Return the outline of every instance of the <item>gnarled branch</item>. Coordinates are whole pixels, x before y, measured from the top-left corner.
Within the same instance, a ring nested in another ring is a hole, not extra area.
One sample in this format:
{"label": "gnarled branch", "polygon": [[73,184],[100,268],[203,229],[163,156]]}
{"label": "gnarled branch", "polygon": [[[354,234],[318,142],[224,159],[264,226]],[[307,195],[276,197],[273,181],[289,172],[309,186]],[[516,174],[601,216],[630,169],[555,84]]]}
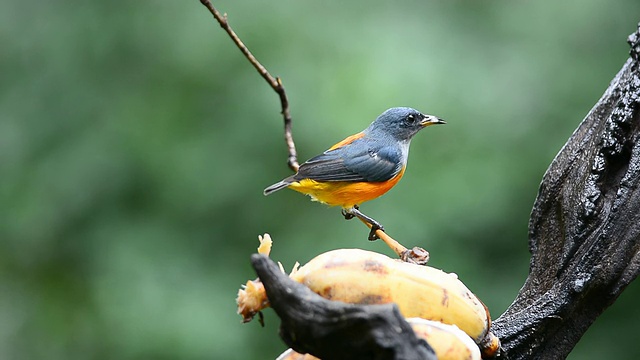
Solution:
{"label": "gnarled branch", "polygon": [[300,353],[309,353],[322,359],[379,360],[436,360],[435,353],[424,340],[417,337],[410,326],[404,319],[395,304],[362,306],[327,300],[314,293],[307,287],[292,280],[280,271],[277,265],[265,255],[253,255],[251,259],[253,266],[264,285],[268,297],[272,307],[281,319],[280,335],[286,344]]}
{"label": "gnarled branch", "polygon": [[543,179],[532,212],[529,227],[529,243],[532,256],[529,276],[515,301],[494,323],[494,333],[501,338],[507,359],[565,358],[595,319],[612,304],[628,284],[637,277],[640,269],[640,69],[638,61],[640,32],[636,32],[629,37],[631,57],[613,80],[603,96],[589,113],[551,164]]}

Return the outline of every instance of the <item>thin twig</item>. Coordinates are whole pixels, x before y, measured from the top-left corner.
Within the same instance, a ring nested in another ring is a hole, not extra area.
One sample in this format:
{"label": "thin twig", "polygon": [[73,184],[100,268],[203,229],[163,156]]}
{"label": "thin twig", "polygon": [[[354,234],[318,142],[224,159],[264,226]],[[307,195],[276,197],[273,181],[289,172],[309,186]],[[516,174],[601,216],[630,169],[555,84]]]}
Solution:
{"label": "thin twig", "polygon": [[[279,77],[273,77],[261,63],[256,58],[233,30],[228,23],[227,14],[223,14],[219,13],[209,0],[199,0],[210,12],[243,54],[265,80],[278,95],[280,99],[284,124],[284,130],[285,140],[288,150],[288,158],[287,165],[296,173],[299,167],[297,160],[297,153],[292,134],[292,122],[289,109],[289,105],[286,93],[282,81]],[[429,254],[424,249],[418,248],[408,249],[386,234],[384,231],[378,230],[376,233],[385,243],[405,261],[426,264]],[[368,227],[372,227],[367,222],[363,221]]]}
{"label": "thin twig", "polygon": [[227,19],[227,14],[222,14],[218,12],[209,0],[199,0],[211,13],[220,25],[226,32],[247,59],[278,95],[280,99],[281,107],[281,112],[284,122],[285,141],[288,149],[288,156],[287,165],[295,172],[297,172],[299,165],[297,161],[297,154],[292,134],[292,122],[289,109],[289,105],[286,93],[284,87],[280,78],[272,76],[263,65],[259,62],[229,25]]}

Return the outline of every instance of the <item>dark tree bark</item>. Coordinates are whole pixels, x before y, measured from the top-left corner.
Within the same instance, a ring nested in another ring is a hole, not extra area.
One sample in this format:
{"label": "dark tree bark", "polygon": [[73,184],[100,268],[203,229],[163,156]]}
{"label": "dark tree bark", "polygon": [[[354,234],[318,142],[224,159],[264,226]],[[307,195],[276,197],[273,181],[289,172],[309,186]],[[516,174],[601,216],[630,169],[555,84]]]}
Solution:
{"label": "dark tree bark", "polygon": [[252,264],[265,287],[267,295],[274,310],[281,319],[280,336],[288,346],[300,353],[310,353],[322,359],[369,360],[383,360],[387,359],[406,360],[437,360],[434,351],[424,340],[417,337],[410,326],[404,319],[395,304],[361,306],[334,301],[327,300],[314,293],[307,287],[292,280],[280,271],[279,267],[265,255],[252,255]]}
{"label": "dark tree bark", "polygon": [[[595,319],[613,302],[640,271],[640,100],[640,26],[638,31],[630,36],[631,57],[613,80],[605,93],[577,129],[551,164],[542,181],[529,223],[530,273],[522,289],[510,307],[494,322],[493,331],[502,341],[501,359],[564,359]],[[281,335],[287,344],[303,352],[309,351],[324,355],[323,359],[358,358],[393,359],[427,358],[425,345],[406,332],[407,325],[392,307],[348,305],[347,310],[334,302],[323,300],[290,283],[288,278],[277,271],[265,271],[264,259],[254,258],[254,266],[265,285],[272,306],[282,320]],[[376,357],[362,356],[362,350],[390,348],[394,351],[375,351]],[[392,337],[398,327],[405,335]],[[340,350],[327,354],[327,347]]]}
{"label": "dark tree bark", "polygon": [[606,92],[583,121],[551,164],[543,179],[532,212],[529,227],[529,241],[531,256],[529,276],[515,301],[494,323],[494,331],[501,340],[508,359],[556,359],[565,358],[595,319],[612,304],[624,289],[638,274],[640,267],[640,120],[638,104],[640,100],[639,33],[635,32],[629,38],[631,57],[612,81]]}

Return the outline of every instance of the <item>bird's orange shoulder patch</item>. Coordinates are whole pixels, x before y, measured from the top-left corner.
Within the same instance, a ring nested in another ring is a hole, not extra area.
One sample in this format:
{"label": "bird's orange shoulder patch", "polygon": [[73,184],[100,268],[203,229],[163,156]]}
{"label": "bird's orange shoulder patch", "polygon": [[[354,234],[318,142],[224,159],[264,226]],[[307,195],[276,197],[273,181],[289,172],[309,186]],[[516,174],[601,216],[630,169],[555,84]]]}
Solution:
{"label": "bird's orange shoulder patch", "polygon": [[362,132],[352,135],[337,143],[328,149],[329,151],[349,144],[356,140],[361,138],[364,137],[364,132]]}

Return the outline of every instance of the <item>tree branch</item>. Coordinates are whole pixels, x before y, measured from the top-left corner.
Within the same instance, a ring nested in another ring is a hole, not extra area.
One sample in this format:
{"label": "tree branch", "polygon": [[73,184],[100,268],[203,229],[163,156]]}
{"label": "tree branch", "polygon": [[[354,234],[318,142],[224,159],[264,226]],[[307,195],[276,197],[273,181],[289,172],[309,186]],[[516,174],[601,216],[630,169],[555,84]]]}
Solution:
{"label": "tree branch", "polygon": [[290,115],[288,99],[284,87],[280,78],[272,76],[267,70],[255,57],[249,50],[239,37],[233,30],[228,23],[226,14],[220,14],[215,8],[209,0],[199,0],[210,12],[247,59],[267,82],[270,86],[279,96],[281,105],[281,112],[284,122],[284,130],[285,140],[288,151],[288,156],[287,163],[290,169],[297,173],[299,166],[297,159],[297,153],[292,134],[292,120]]}
{"label": "tree branch", "polygon": [[631,57],[613,80],[603,96],[589,113],[551,164],[542,181],[529,224],[529,244],[532,255],[529,276],[513,304],[494,323],[494,332],[500,338],[508,359],[565,358],[595,319],[613,302],[640,271],[640,92],[639,45],[640,33],[636,32],[629,37]]}
{"label": "tree branch", "polygon": [[290,279],[287,275],[283,274],[275,263],[266,256],[256,254],[251,257],[252,264],[264,286],[271,305],[281,320],[280,334],[285,343],[299,353],[309,353],[321,359],[382,360],[436,360],[435,353],[424,340],[417,337],[410,326],[404,319],[395,304],[375,305],[366,305],[362,306],[327,300],[314,293],[307,287]]}

